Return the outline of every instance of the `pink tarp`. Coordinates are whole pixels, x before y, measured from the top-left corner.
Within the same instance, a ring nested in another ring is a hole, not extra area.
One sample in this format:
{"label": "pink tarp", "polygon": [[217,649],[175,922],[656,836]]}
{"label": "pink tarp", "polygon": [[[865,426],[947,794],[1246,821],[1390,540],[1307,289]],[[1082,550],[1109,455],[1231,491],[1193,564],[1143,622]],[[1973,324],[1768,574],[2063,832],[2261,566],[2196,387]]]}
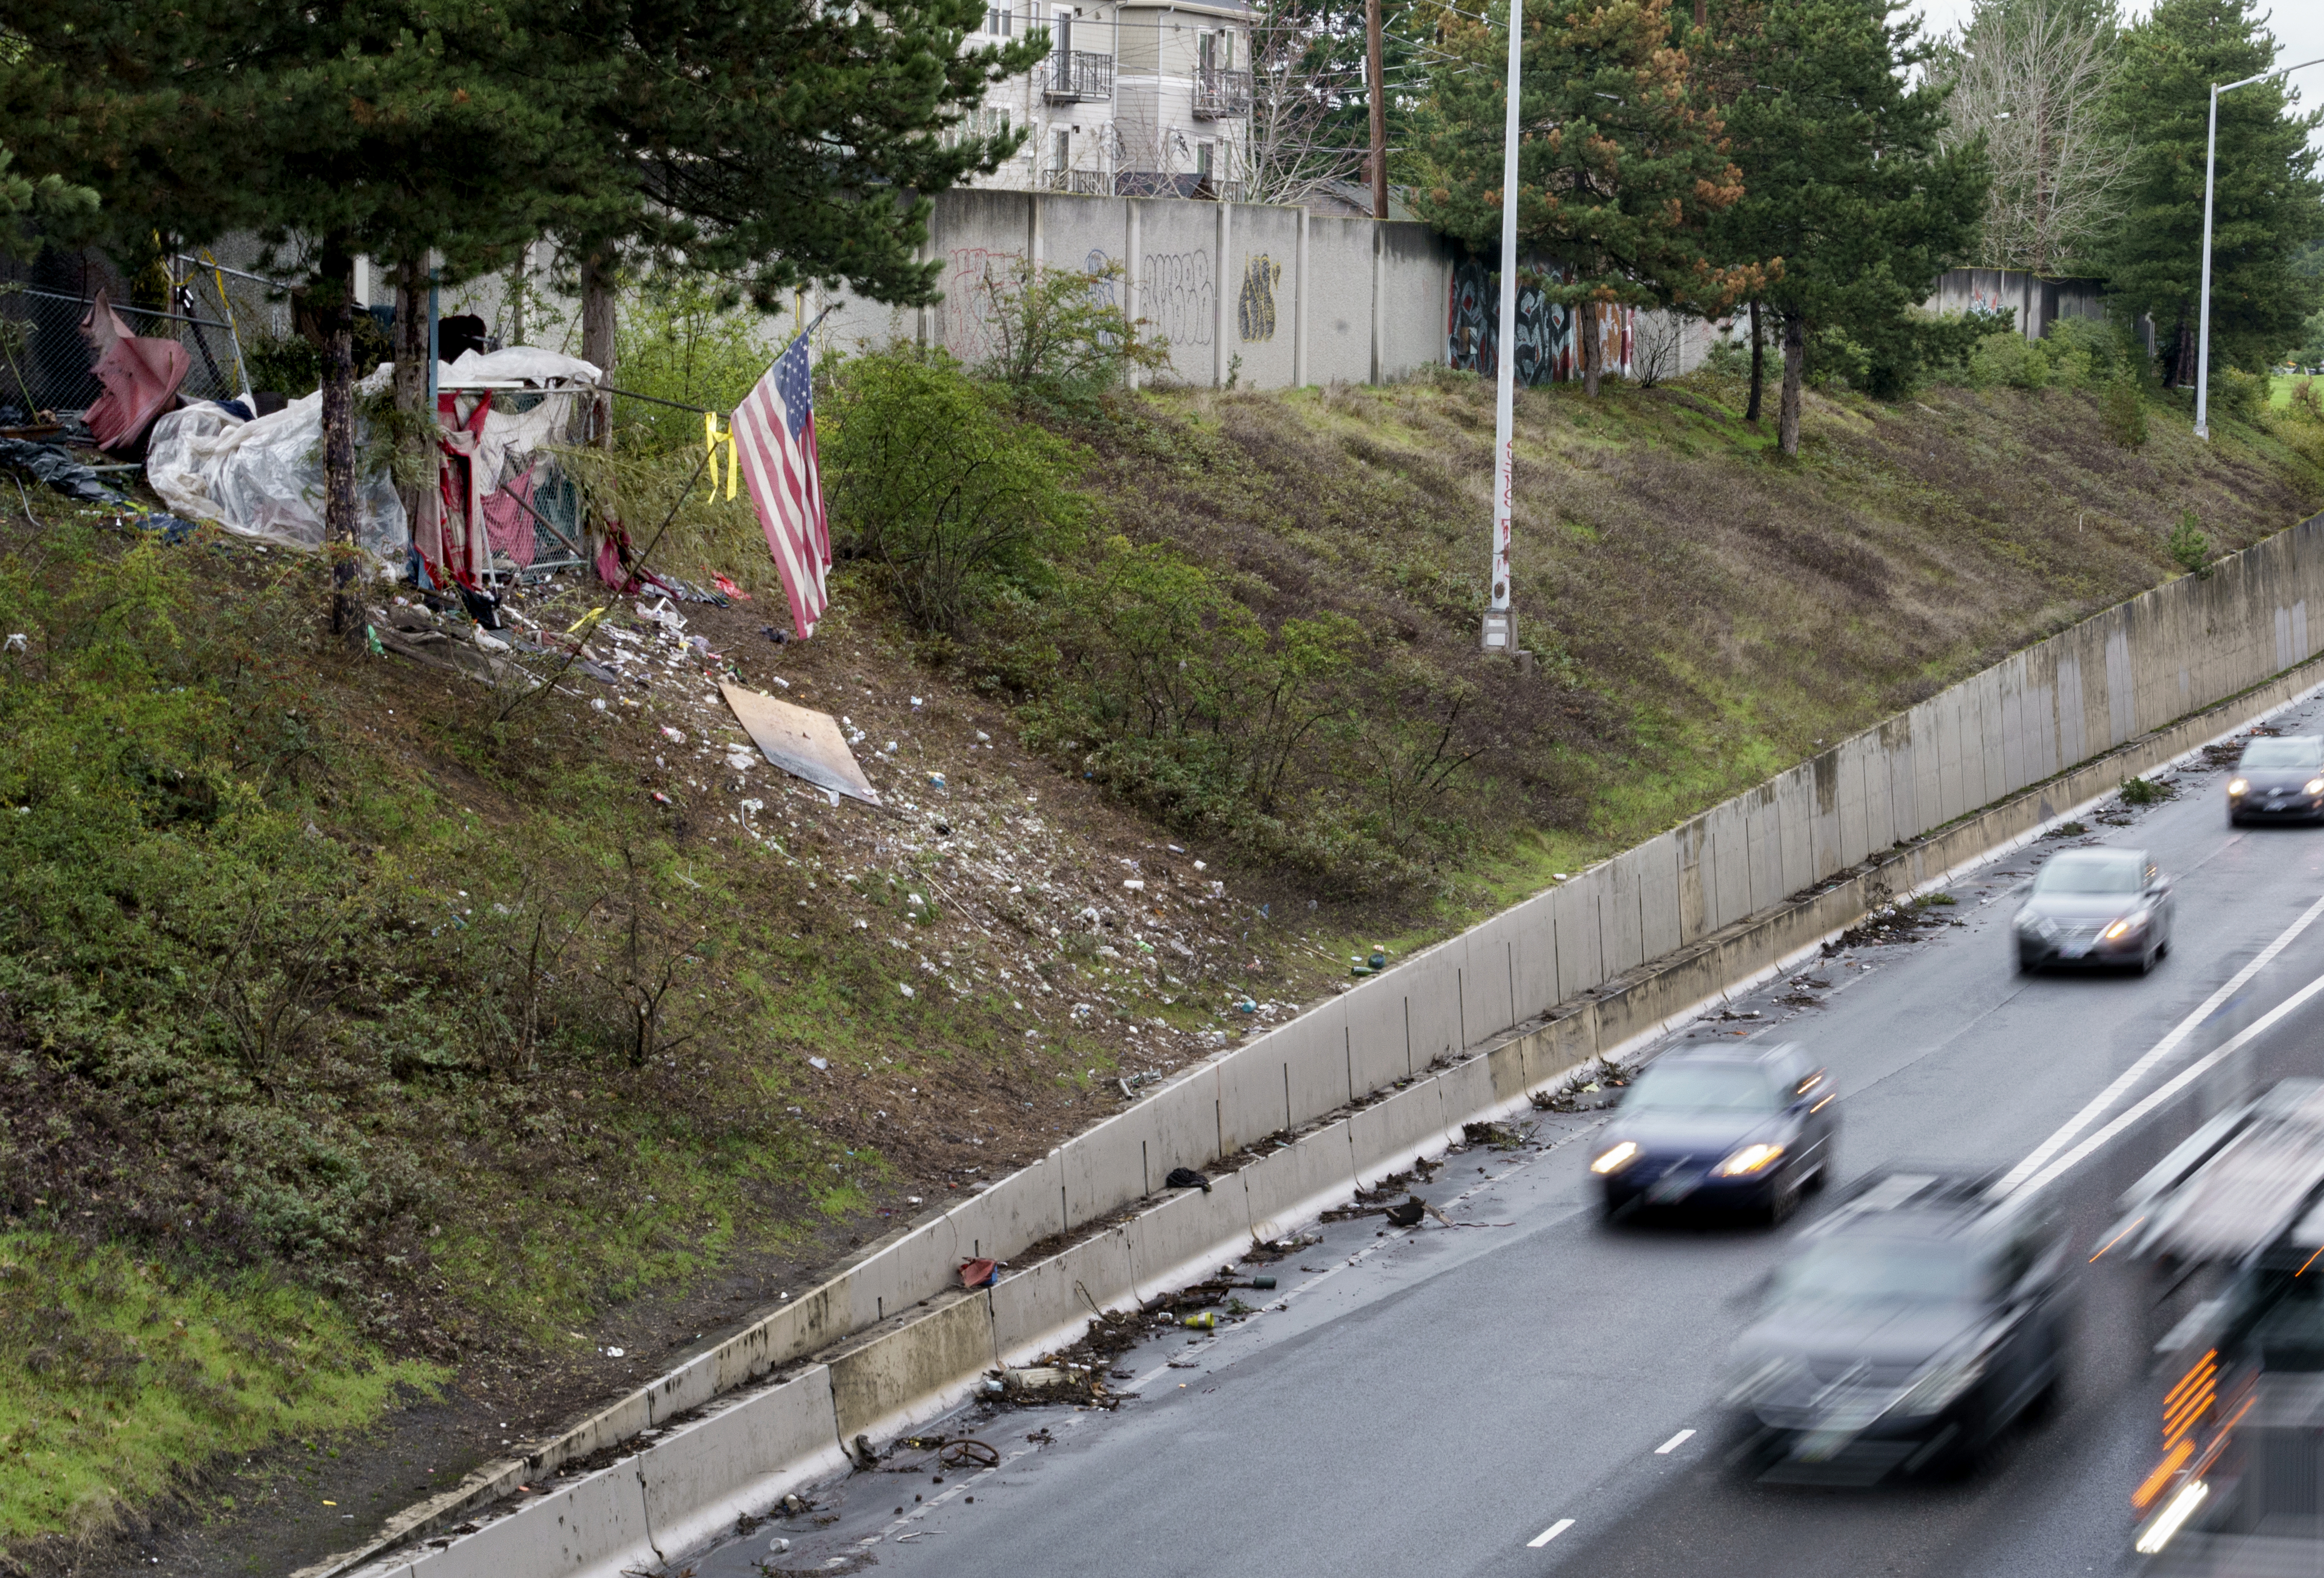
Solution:
{"label": "pink tarp", "polygon": [[97,447],[109,451],[133,450],[159,415],[171,409],[190,364],[187,350],[176,341],[135,336],[99,291],[80,327],[98,355],[93,372],[106,392],[87,411],[84,419]]}

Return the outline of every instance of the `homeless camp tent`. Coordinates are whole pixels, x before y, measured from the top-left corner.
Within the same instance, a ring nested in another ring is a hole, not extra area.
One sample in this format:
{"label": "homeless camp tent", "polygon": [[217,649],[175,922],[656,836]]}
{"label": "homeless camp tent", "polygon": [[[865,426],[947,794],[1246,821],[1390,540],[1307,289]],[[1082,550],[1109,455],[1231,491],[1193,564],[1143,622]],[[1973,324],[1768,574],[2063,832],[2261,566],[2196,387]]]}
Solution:
{"label": "homeless camp tent", "polygon": [[[389,572],[414,569],[433,587],[481,586],[521,572],[586,564],[577,493],[542,450],[567,440],[580,403],[572,397],[595,389],[600,370],[576,358],[533,347],[515,346],[491,352],[466,351],[454,363],[439,365],[438,480],[418,522],[411,521],[384,469],[359,480],[357,542]],[[246,420],[224,406],[203,403],[164,414],[153,425],[147,457],[147,479],[175,512],[217,521],[235,533],[312,550],[323,543],[320,391],[271,414]],[[357,386],[364,396],[384,391],[393,369],[383,364]]]}

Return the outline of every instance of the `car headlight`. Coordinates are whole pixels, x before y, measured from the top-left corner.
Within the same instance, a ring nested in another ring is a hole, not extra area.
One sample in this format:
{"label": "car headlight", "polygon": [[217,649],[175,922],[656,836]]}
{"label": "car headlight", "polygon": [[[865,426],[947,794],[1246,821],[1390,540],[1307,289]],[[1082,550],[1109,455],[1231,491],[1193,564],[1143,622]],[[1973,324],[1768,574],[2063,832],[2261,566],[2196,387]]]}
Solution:
{"label": "car headlight", "polygon": [[1784,1147],[1779,1144],[1757,1143],[1744,1147],[1729,1155],[1715,1169],[1720,1177],[1742,1177],[1760,1172],[1771,1166],[1784,1154]]}
{"label": "car headlight", "polygon": [[2324,776],[2309,780],[2302,791],[2310,796],[2324,795]]}
{"label": "car headlight", "polygon": [[2227,787],[2227,792],[2231,797],[2239,797],[2245,794],[2249,788],[2248,781],[2240,777],[2230,780]]}
{"label": "car headlight", "polygon": [[1591,1171],[1600,1175],[1609,1175],[1629,1165],[1640,1153],[1640,1148],[1634,1142],[1626,1140],[1618,1143],[1597,1157],[1591,1163]]}
{"label": "car headlight", "polygon": [[1904,1417],[1922,1417],[1941,1412],[1982,1379],[1984,1371],[1983,1354],[1940,1360],[1923,1368],[1895,1407],[1895,1412]]}
{"label": "car headlight", "polygon": [[2144,927],[2151,918],[2151,911],[2142,909],[2118,919],[2105,928],[2101,935],[2102,940],[2117,940]]}

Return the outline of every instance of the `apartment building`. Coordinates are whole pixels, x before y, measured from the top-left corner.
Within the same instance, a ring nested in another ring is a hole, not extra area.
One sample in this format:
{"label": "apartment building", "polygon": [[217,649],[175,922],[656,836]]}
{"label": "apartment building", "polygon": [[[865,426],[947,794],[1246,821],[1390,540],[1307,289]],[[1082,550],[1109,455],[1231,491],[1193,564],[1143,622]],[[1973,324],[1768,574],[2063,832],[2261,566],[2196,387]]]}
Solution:
{"label": "apartment building", "polygon": [[1020,126],[1030,133],[1018,155],[981,186],[1100,195],[1178,196],[1235,199],[1242,196],[1249,154],[1252,93],[1250,11],[1236,1],[1171,0],[1167,3],[1093,0],[1074,6],[1050,0],[992,0],[973,44],[1021,36],[1034,28],[1047,27],[1053,42],[1049,56],[1026,76],[995,86],[972,122],[978,132]]}

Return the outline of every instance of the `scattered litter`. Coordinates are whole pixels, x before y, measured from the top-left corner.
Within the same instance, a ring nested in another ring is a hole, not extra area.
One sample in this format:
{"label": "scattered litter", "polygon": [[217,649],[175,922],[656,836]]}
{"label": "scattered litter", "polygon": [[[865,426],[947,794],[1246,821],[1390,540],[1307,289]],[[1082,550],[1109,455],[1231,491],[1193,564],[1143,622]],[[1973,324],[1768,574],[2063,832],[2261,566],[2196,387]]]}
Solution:
{"label": "scattered litter", "polygon": [[998,1281],[998,1262],[990,1259],[972,1259],[961,1262],[958,1271],[964,1288],[995,1286]]}
{"label": "scattered litter", "polygon": [[910,984],[899,983],[899,990],[903,997],[909,999],[916,997],[916,991]]}
{"label": "scattered litter", "polygon": [[1147,885],[1142,879],[1125,879],[1121,884],[1126,891],[1142,892]]}
{"label": "scattered litter", "polygon": [[1410,1227],[1417,1224],[1429,1207],[1416,1196],[1408,1196],[1406,1201],[1388,1208],[1383,1213],[1389,1223],[1397,1227]]}
{"label": "scattered litter", "polygon": [[624,1348],[618,1346],[609,1346],[603,1351],[605,1356],[615,1359],[625,1357],[626,1352]]}
{"label": "scattered litter", "polygon": [[1181,1324],[1185,1327],[1204,1330],[1215,1329],[1217,1323],[1217,1313],[1213,1310],[1206,1310],[1184,1317]]}
{"label": "scattered litter", "polygon": [[827,1070],[829,1066],[827,1060],[820,1057],[810,1057],[807,1060],[811,1066],[819,1071]]}
{"label": "scattered litter", "polygon": [[943,789],[946,787],[945,776],[940,772],[931,772],[927,776],[930,786],[936,789]]}
{"label": "scattered litter", "polygon": [[683,732],[672,726],[665,724],[660,726],[660,732],[664,737],[676,743],[685,743],[687,736]]}
{"label": "scattered litter", "polygon": [[1212,1192],[1212,1186],[1205,1176],[1191,1168],[1181,1167],[1171,1169],[1166,1179],[1166,1186],[1176,1189],[1196,1188],[1206,1194]]}
{"label": "scattered litter", "polygon": [[732,710],[768,761],[786,771],[833,795],[843,793],[872,805],[881,803],[831,716],[722,681],[720,689]]}

